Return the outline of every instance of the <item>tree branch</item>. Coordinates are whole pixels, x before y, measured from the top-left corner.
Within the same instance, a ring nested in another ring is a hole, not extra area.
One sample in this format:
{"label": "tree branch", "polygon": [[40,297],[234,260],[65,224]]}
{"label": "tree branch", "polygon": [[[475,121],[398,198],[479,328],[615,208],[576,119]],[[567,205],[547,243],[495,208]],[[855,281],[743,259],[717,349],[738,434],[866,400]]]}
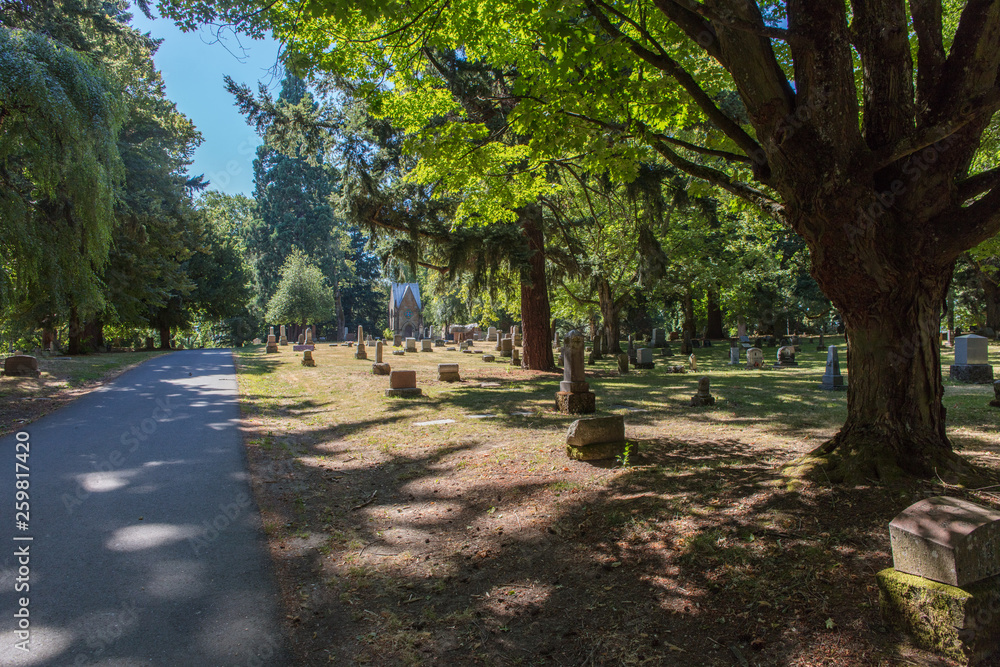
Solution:
{"label": "tree branch", "polygon": [[1000,166],[987,171],[981,172],[962,181],[957,184],[957,194],[959,203],[963,203],[992,189],[1000,186]]}
{"label": "tree branch", "polygon": [[566,285],[564,280],[560,278],[560,284],[567,294],[572,298],[578,303],[583,304],[600,305],[598,301],[594,300],[584,299],[580,297],[573,293],[571,289]]}
{"label": "tree branch", "polygon": [[910,8],[915,33],[918,41],[917,64],[917,100],[918,114],[923,114],[927,109],[932,92],[939,79],[945,60],[945,54],[943,45],[941,4],[940,0],[910,0]]}
{"label": "tree branch", "polygon": [[676,5],[684,5],[692,12],[708,20],[713,24],[719,25],[752,34],[782,41],[790,41],[791,33],[785,29],[767,26],[763,22],[755,23],[736,16],[727,9],[722,12],[704,5],[694,0],[667,0]]}

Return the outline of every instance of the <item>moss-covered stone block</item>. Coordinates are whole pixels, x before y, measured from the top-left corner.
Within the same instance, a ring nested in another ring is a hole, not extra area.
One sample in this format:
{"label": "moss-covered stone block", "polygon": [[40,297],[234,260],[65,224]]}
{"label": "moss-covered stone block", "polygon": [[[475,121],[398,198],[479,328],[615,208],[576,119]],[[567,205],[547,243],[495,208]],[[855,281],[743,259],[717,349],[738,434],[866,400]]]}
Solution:
{"label": "moss-covered stone block", "polygon": [[583,445],[573,445],[567,444],[566,451],[569,458],[582,461],[613,459],[625,453],[627,445],[626,440],[615,442],[606,442]]}
{"label": "moss-covered stone block", "polygon": [[918,646],[970,666],[980,664],[1000,649],[1000,575],[961,587],[952,586],[887,568],[876,575],[882,616],[889,625],[910,635]]}

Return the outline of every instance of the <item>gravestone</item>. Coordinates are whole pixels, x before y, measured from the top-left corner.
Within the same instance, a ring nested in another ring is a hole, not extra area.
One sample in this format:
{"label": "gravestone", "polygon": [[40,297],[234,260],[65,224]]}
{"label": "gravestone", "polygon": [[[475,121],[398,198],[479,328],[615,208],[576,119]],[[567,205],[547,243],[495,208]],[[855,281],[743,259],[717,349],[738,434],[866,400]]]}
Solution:
{"label": "gravestone", "polygon": [[566,344],[562,352],[564,371],[564,379],[560,384],[560,390],[556,394],[556,405],[559,412],[566,414],[593,413],[596,409],[596,398],[585,379],[584,354],[584,339],[582,335],[574,330],[568,335]]}
{"label": "gravestone", "polygon": [[417,338],[409,337],[405,339],[406,346],[404,351],[408,352],[417,352],[416,339]]}
{"label": "gravestone", "polygon": [[494,350],[496,352],[502,352],[502,341],[504,337],[498,333],[497,337],[495,341]]}
{"label": "gravestone", "polygon": [[5,358],[4,363],[4,375],[10,377],[40,377],[40,372],[38,362],[34,356],[19,354],[15,354]]}
{"label": "gravestone", "polygon": [[270,326],[268,335],[271,336],[275,336],[274,327],[275,326]]}
{"label": "gravestone", "polygon": [[954,364],[950,366],[949,378],[958,382],[978,384],[991,383],[993,379],[993,368],[988,362],[988,338],[972,334],[956,337],[954,344]]}
{"label": "gravestone", "polygon": [[279,336],[279,345],[284,346],[288,345],[288,341],[287,341],[285,325],[280,325],[279,330],[280,335]]}
{"label": "gravestone", "polygon": [[393,341],[393,347],[401,347],[403,343],[403,339],[402,335],[397,333],[398,334],[394,334]]}
{"label": "gravestone", "polygon": [[513,345],[516,347],[520,347],[522,344],[522,334],[518,325],[513,326],[513,336],[512,334]]}
{"label": "gravestone", "polygon": [[512,351],[511,360],[511,365],[516,366],[520,366],[521,364],[519,349],[515,347]]}
{"label": "gravestone", "polygon": [[405,351],[402,349],[394,349],[391,353],[395,356],[405,356]]}
{"label": "gravestone", "polygon": [[669,343],[663,347],[663,350],[662,355],[666,357],[670,357],[674,356],[674,354],[671,347]]}
{"label": "gravestone", "polygon": [[824,335],[821,333],[819,336],[819,340],[818,344],[816,348],[817,351],[824,351],[827,349],[824,343]]}
{"label": "gravestone", "polygon": [[729,365],[735,366],[740,364],[740,348],[735,340],[731,342],[730,351],[730,358]]}
{"label": "gravestone", "polygon": [[752,347],[746,350],[746,369],[761,369],[763,366],[763,351],[758,347]]}
{"label": "gravestone", "polygon": [[365,345],[363,333],[363,327],[359,325],[358,327],[357,340],[357,350],[355,354],[355,359],[367,359],[366,347]]}
{"label": "gravestone", "polygon": [[441,339],[438,339],[434,340],[434,347],[445,347],[445,340]]}
{"label": "gravestone", "polygon": [[382,341],[376,341],[375,346],[375,361],[372,366],[372,373],[376,375],[389,375],[391,371],[391,368],[389,364],[383,362],[383,345]]}
{"label": "gravestone", "polygon": [[693,346],[691,340],[691,333],[685,330],[683,333],[683,340],[681,344],[681,354],[684,356],[690,355],[693,350]]}
{"label": "gravestone", "polygon": [[278,353],[279,351],[275,335],[272,333],[268,335],[267,342],[266,353]]}
{"label": "gravestone", "polygon": [[753,346],[750,343],[749,337],[747,335],[743,335],[739,337],[740,344],[745,350]]}
{"label": "gravestone", "polygon": [[624,430],[624,419],[621,414],[612,416],[584,418],[572,422],[567,432],[566,443],[566,451],[569,458],[582,461],[593,460],[612,459],[624,453],[627,445]]}
{"label": "gravestone", "polygon": [[689,368],[692,372],[697,370],[697,360],[696,356],[693,352],[689,357]]}
{"label": "gravestone", "polygon": [[652,336],[651,343],[652,347],[657,348],[662,348],[666,343],[664,334],[664,330],[655,327],[652,331]]}
{"label": "gravestone", "polygon": [[777,369],[792,367],[796,367],[799,365],[795,360],[795,350],[794,346],[788,345],[779,348],[776,355],[776,362],[773,367]]}
{"label": "gravestone", "polygon": [[433,345],[433,340],[426,338],[421,339],[421,352],[434,352]]}
{"label": "gravestone", "polygon": [[701,346],[704,348],[712,347],[712,343],[710,339],[706,338],[703,338],[701,342]]}
{"label": "gravestone", "polygon": [[882,618],[890,625],[909,634],[918,646],[944,655],[965,665],[981,664],[1000,649],[1000,512],[962,499],[940,496],[922,500],[908,507],[895,517],[889,525],[894,566],[876,574]]}
{"label": "gravestone", "polygon": [[488,327],[487,341],[491,342],[495,342],[498,336],[496,327]]}
{"label": "gravestone", "polygon": [[839,366],[838,352],[836,346],[832,345],[828,347],[828,353],[826,365],[826,369],[821,381],[820,388],[826,390],[846,390],[847,386],[841,373]]}
{"label": "gravestone", "polygon": [[636,361],[636,348],[635,348],[632,335],[629,334],[627,344],[627,352],[630,362],[634,365]]}
{"label": "gravestone", "polygon": [[639,348],[636,352],[636,358],[635,367],[639,369],[650,369],[654,368],[653,356],[653,352],[652,348]]}
{"label": "gravestone", "polygon": [[412,370],[397,370],[391,372],[389,376],[390,382],[390,388],[385,390],[385,395],[389,397],[409,397],[422,395],[422,390],[416,386],[416,371]]}
{"label": "gravestone", "polygon": [[495,355],[489,354],[483,354],[481,359],[485,362],[494,362],[495,360]]}
{"label": "gravestone", "polygon": [[297,344],[301,346],[305,344],[305,337],[304,333],[300,333],[297,340]]}
{"label": "gravestone", "polygon": [[[254,338],[252,342],[253,345],[260,345],[262,342],[260,338]],[[50,346],[49,351],[51,351],[55,349]]]}
{"label": "gravestone", "polygon": [[304,344],[308,345],[313,344],[313,332],[312,327],[307,327],[305,331]]}
{"label": "gravestone", "polygon": [[592,364],[603,358],[603,355],[601,347],[601,336],[600,331],[595,331],[592,336],[592,345],[590,354],[588,358],[588,363]]}
{"label": "gravestone", "polygon": [[624,375],[629,373],[629,359],[627,354],[623,353],[617,355],[617,359],[618,369],[619,375]]}
{"label": "gravestone", "polygon": [[993,382],[994,399],[990,401],[989,405],[993,407],[1000,407],[1000,380],[998,380]]}
{"label": "gravestone", "polygon": [[513,339],[509,337],[505,337],[499,342],[501,343],[500,356],[504,358],[508,358],[512,357],[514,347],[513,343]]}
{"label": "gravestone", "polygon": [[316,365],[314,360],[312,356],[312,350],[307,349],[303,351],[303,357],[301,363],[304,366],[314,367]]}
{"label": "gravestone", "polygon": [[438,380],[449,382],[461,381],[459,370],[459,364],[455,363],[442,363],[438,365]]}
{"label": "gravestone", "polygon": [[714,405],[716,401],[715,397],[710,394],[710,379],[706,376],[702,376],[698,382],[698,389],[696,395],[691,398],[690,405],[694,407],[710,405]]}

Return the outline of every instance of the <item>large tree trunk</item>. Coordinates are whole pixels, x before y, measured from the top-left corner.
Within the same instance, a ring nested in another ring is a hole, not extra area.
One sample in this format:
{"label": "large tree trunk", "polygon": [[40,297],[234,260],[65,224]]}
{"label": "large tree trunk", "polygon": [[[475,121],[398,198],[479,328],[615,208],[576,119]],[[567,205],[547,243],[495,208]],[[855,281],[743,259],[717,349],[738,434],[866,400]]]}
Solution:
{"label": "large tree trunk", "polygon": [[541,208],[533,203],[518,210],[522,233],[526,238],[530,254],[527,268],[521,271],[521,308],[523,353],[522,367],[533,370],[551,370],[555,367],[551,343],[550,319],[551,314],[549,301],[545,262],[544,239],[541,216]]}
{"label": "large tree trunk", "polygon": [[692,290],[688,289],[685,292],[682,303],[684,319],[683,330],[689,332],[692,338],[696,337],[696,325],[694,313],[694,302]]}
{"label": "large tree trunk", "polygon": [[[813,252],[813,273],[844,317],[850,344],[846,423],[837,435],[812,453],[825,459],[826,475],[834,482],[865,483],[894,480],[902,473],[924,477],[968,471],[968,467],[953,451],[945,431],[945,412],[940,364],[939,322],[941,309],[947,295],[953,265],[940,266],[909,256],[871,261],[883,251],[870,246],[845,260],[846,253],[831,253],[828,248]],[[892,260],[906,262],[906,271],[886,271]],[[911,251],[919,258],[919,245]],[[845,270],[849,261],[854,272]]]}
{"label": "large tree trunk", "polygon": [[707,294],[707,317],[705,337],[709,339],[713,339],[718,340],[726,337],[723,330],[723,313],[719,303],[717,289],[710,289]]}
{"label": "large tree trunk", "polygon": [[[336,330],[333,337],[333,341],[341,341],[343,336],[344,329],[345,325],[346,327],[342,302],[342,293],[338,283],[335,287]],[[392,328],[392,323],[390,322],[388,327]]]}
{"label": "large tree trunk", "polygon": [[984,268],[976,267],[980,285],[984,292],[985,300],[985,320],[984,325],[992,329],[996,332],[1000,332],[1000,281],[998,281],[998,276],[991,267]]}
{"label": "large tree trunk", "polygon": [[604,277],[599,277],[597,283],[599,305],[603,322],[606,345],[604,349],[605,353],[616,355],[622,352],[620,344],[620,322],[619,317],[621,306],[614,298],[610,284]]}
{"label": "large tree trunk", "polygon": [[102,351],[106,346],[103,330],[103,323],[102,318],[98,316],[86,322],[84,326],[84,339],[85,343],[91,350],[98,351]]}
{"label": "large tree trunk", "polygon": [[78,355],[82,353],[82,342],[83,330],[76,307],[71,307],[70,312],[68,330],[68,348],[67,353],[70,355]]}
{"label": "large tree trunk", "polygon": [[161,320],[158,325],[160,341],[160,350],[171,350],[170,345],[171,333],[169,324],[166,323],[165,320]]}

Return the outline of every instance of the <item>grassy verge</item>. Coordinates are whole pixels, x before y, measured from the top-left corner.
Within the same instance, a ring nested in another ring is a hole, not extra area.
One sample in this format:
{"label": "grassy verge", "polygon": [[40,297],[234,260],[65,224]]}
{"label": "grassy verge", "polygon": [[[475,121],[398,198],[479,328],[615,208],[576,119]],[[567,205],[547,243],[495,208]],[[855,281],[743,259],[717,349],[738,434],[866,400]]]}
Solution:
{"label": "grassy verge", "polygon": [[[666,365],[688,361],[655,355],[656,368],[619,377],[610,357],[586,369],[601,414],[624,414],[633,449],[628,462],[581,463],[565,458],[565,431],[573,418],[553,411],[559,374],[530,372],[440,348],[431,353],[384,356],[394,369],[415,369],[423,398],[386,399],[387,377],[370,375],[371,361],[355,360],[352,348],[321,345],[314,351],[317,367],[304,367],[289,347],[268,356],[261,347],[237,353],[246,440],[257,495],[281,582],[288,624],[302,665],[528,664],[841,665],[905,664],[927,658],[881,624],[873,574],[890,563],[887,523],[898,511],[923,496],[946,492],[993,503],[989,494],[920,483],[902,493],[875,485],[850,489],[806,485],[793,493],[774,483],[778,467],[830,438],[846,416],[846,395],[818,389],[826,354],[803,342],[799,368],[751,372],[728,366],[728,346],[696,350],[698,372],[666,373]],[[950,432],[959,451],[996,470],[1000,453],[989,386],[947,385]],[[711,376],[715,407],[689,408],[700,375]],[[463,382],[437,382],[436,363],[459,362]]]}
{"label": "grassy verge", "polygon": [[0,376],[0,435],[9,433],[62,406],[74,399],[109,381],[146,360],[164,353],[158,351],[142,352],[99,353],[73,357],[55,356],[38,356],[41,375],[37,378]]}

